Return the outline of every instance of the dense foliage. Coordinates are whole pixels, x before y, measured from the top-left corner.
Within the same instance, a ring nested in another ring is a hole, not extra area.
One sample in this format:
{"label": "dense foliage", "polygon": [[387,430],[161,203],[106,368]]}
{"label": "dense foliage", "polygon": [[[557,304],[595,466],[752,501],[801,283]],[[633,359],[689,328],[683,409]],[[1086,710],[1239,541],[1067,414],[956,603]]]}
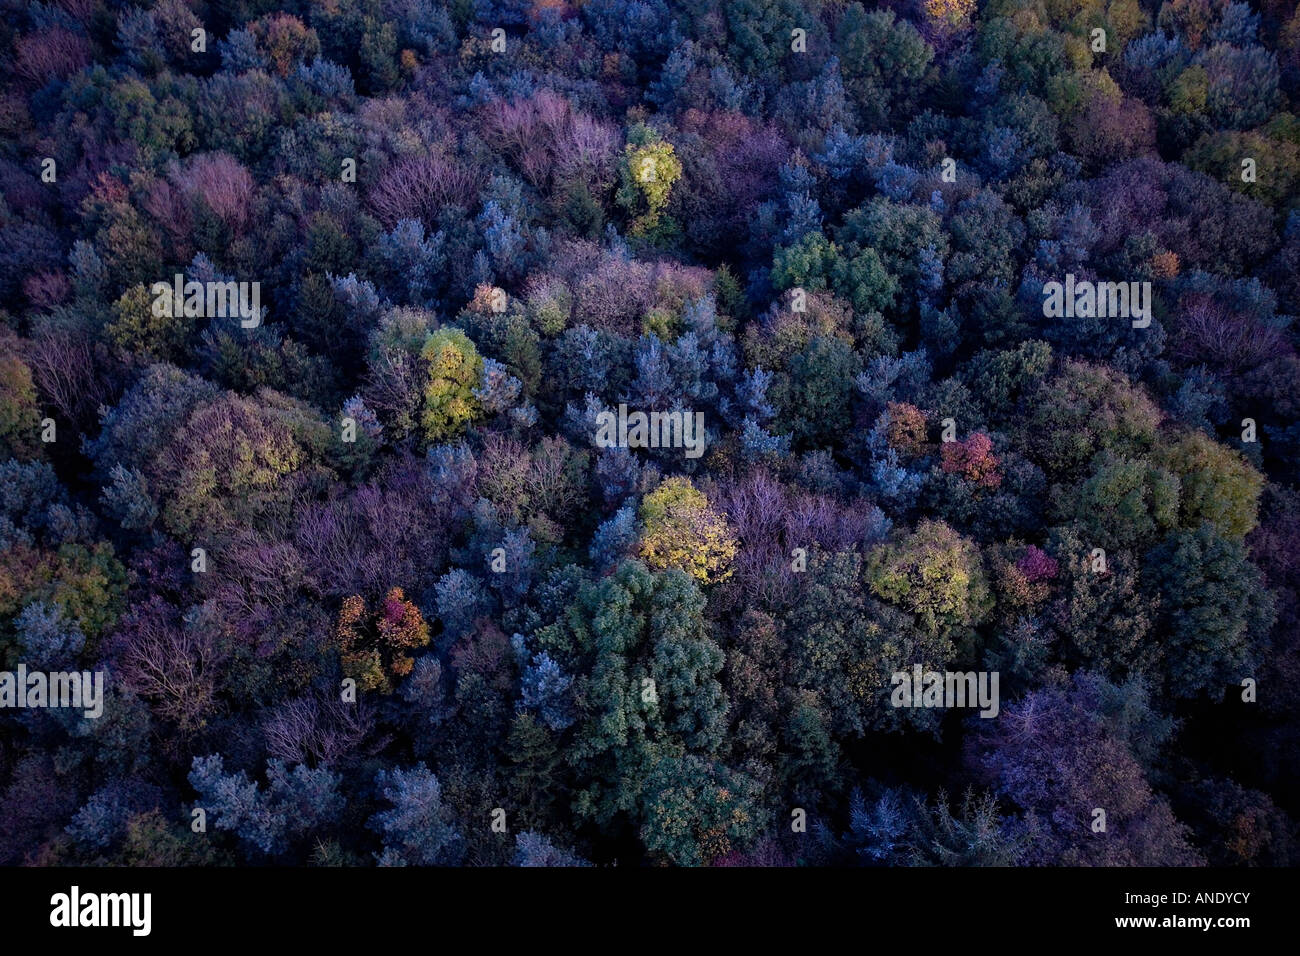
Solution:
{"label": "dense foliage", "polygon": [[[103,715],[58,708],[0,710],[0,864],[629,865],[1274,865],[1295,862],[1300,792],[1300,355],[1292,322],[1300,287],[1300,13],[1286,0],[606,0],[5,0],[0,51],[0,669],[103,671]],[[891,703],[891,674],[915,668],[1000,675],[998,714]],[[1147,284],[1149,313],[1048,315],[1044,288],[1075,281]],[[655,425],[637,441],[597,442],[600,418],[621,408],[703,422],[698,456]],[[239,290],[242,311],[212,309],[212,288]]]}

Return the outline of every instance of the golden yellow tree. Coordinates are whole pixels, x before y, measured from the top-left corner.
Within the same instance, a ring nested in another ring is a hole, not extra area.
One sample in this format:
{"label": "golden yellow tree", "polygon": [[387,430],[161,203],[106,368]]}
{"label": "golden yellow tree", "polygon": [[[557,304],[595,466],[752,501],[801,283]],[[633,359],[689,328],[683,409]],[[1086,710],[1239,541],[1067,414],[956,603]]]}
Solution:
{"label": "golden yellow tree", "polygon": [[950,31],[957,31],[969,26],[975,7],[975,0],[925,0],[924,5],[925,16],[930,23]]}
{"label": "golden yellow tree", "polygon": [[713,509],[705,496],[685,478],[675,477],[667,480],[643,499],[639,513],[644,526],[639,554],[654,569],[679,568],[704,583],[712,583],[729,578],[737,546],[726,518]]}

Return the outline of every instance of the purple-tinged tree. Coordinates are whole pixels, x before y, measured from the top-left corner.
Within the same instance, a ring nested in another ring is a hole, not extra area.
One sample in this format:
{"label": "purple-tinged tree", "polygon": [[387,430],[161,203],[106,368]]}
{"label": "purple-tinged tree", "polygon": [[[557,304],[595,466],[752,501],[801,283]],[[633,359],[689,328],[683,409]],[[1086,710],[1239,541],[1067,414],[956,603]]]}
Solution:
{"label": "purple-tinged tree", "polygon": [[[1201,858],[1189,843],[1190,831],[1175,818],[1164,798],[1153,792],[1126,736],[1103,714],[1104,681],[1081,672],[1068,685],[1034,691],[1018,702],[1004,703],[1000,720],[979,722],[966,747],[966,760],[979,779],[1026,815],[1020,824],[1028,839],[1026,863],[1044,865],[1195,865]],[[1101,820],[1095,811],[1105,810],[1104,830],[1097,829]]]}

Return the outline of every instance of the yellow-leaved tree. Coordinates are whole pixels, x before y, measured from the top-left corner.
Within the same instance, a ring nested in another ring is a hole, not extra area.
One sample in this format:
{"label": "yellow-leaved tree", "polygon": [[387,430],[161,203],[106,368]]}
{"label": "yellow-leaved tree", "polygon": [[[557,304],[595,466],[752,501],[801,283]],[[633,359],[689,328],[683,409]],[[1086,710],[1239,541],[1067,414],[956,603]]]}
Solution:
{"label": "yellow-leaved tree", "polygon": [[629,228],[630,235],[654,241],[672,234],[676,224],[662,219],[662,212],[667,204],[672,187],[681,176],[683,168],[671,143],[662,140],[655,130],[638,123],[629,131],[628,141],[620,168],[620,185],[616,195],[616,201],[635,216]]}
{"label": "yellow-leaved tree", "polygon": [[1157,464],[1178,476],[1181,483],[1181,525],[1193,530],[1203,522],[1212,523],[1219,534],[1238,541],[1255,528],[1258,522],[1258,506],[1265,479],[1239,452],[1220,444],[1198,431],[1192,431],[1171,445],[1158,449],[1154,457]]}
{"label": "yellow-leaved tree", "polygon": [[639,554],[653,569],[679,568],[703,583],[712,583],[729,578],[737,545],[726,517],[713,509],[705,495],[683,476],[668,479],[642,500],[640,517],[644,527]]}
{"label": "yellow-leaved tree", "polygon": [[428,377],[425,384],[422,423],[426,439],[432,444],[458,435],[482,410],[475,392],[482,376],[483,362],[472,341],[459,329],[443,328],[431,334],[423,346],[421,356],[428,364]]}

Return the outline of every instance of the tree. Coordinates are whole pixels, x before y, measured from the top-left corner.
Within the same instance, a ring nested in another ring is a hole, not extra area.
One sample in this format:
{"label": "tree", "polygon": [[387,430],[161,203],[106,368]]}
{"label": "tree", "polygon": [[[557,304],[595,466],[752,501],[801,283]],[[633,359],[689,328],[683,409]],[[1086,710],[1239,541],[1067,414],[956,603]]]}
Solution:
{"label": "tree", "polygon": [[104,329],[111,342],[123,350],[148,362],[170,362],[184,360],[186,341],[193,330],[191,321],[186,318],[182,309],[180,315],[175,315],[170,293],[167,294],[165,315],[156,315],[154,308],[154,298],[143,285],[136,285],[127,290],[112,306],[116,319]]}
{"label": "tree", "polygon": [[170,364],[157,364],[146,368],[116,404],[100,411],[101,428],[98,437],[87,441],[86,448],[103,474],[108,474],[115,464],[153,473],[151,466],[159,457],[159,449],[184,426],[189,415],[198,407],[210,402],[220,394],[220,390],[202,377],[184,372]]}
{"label": "tree", "polygon": [[990,595],[978,547],[942,522],[923,520],[914,531],[893,543],[882,545],[872,552],[867,577],[872,593],[917,615],[923,626],[932,633],[977,625],[991,608]]}
{"label": "tree", "polygon": [[1140,586],[1138,561],[1130,551],[1106,551],[1104,570],[1098,570],[1093,544],[1072,527],[1053,529],[1045,550],[1056,560],[1059,570],[1055,594],[1045,611],[1045,619],[1062,645],[1062,657],[1069,664],[1114,676],[1149,670],[1160,657],[1159,645],[1149,637],[1158,608]]}
{"label": "tree", "polygon": [[782,694],[781,663],[787,647],[776,621],[769,615],[750,607],[745,609],[727,644],[723,684],[729,702],[730,736],[735,754],[768,759],[775,755],[778,727],[781,719],[780,700]]}
{"label": "tree", "polygon": [[[1177,821],[1165,800],[1152,791],[1132,750],[1142,741],[1130,735],[1105,711],[1109,685],[1092,675],[1079,672],[1067,686],[1036,691],[1017,702],[1006,704],[999,721],[981,721],[966,747],[966,760],[980,778],[1027,815],[1021,823],[1028,840],[1026,863],[1040,865],[1195,865],[1201,857],[1189,844],[1189,829]],[[1105,831],[1093,831],[1095,808],[1105,810]]]}
{"label": "tree", "polygon": [[464,839],[455,827],[450,813],[442,801],[442,788],[437,778],[422,762],[407,770],[398,767],[391,770],[381,769],[376,776],[376,787],[393,808],[374,814],[367,825],[381,835],[385,849],[376,856],[382,866],[442,866],[459,864],[464,852]]}
{"label": "tree", "polygon": [[336,447],[329,427],[312,407],[265,389],[252,399],[226,392],[210,402],[196,407],[164,441],[144,474],[162,502],[160,513],[166,529],[181,536],[268,521],[287,512],[296,493],[332,475],[322,462],[326,449]]}
{"label": "tree", "polygon": [[712,509],[707,498],[685,478],[669,478],[642,500],[639,515],[644,527],[639,553],[653,569],[680,568],[702,583],[716,583],[731,575],[730,565],[738,549],[725,517]]}
{"label": "tree", "polygon": [[785,614],[788,683],[815,697],[825,729],[841,741],[874,730],[896,730],[905,725],[933,729],[932,714],[922,710],[901,711],[888,705],[892,674],[920,663],[928,669],[944,666],[955,654],[948,636],[920,630],[906,614],[872,599],[865,584],[864,561],[856,552],[823,553],[816,551],[810,557],[807,582],[797,604]]}
{"label": "tree", "polygon": [[555,821],[561,794],[567,792],[564,764],[555,733],[533,715],[527,712],[515,714],[503,749],[506,765],[504,772],[512,805],[517,808],[521,826],[545,827]]}
{"label": "tree", "polygon": [[1197,832],[1198,842],[1203,847],[1209,864],[1215,866],[1288,866],[1294,861],[1297,848],[1293,831],[1288,818],[1264,792],[1244,787],[1229,779],[1208,779],[1197,782],[1182,795],[1190,823]]}
{"label": "tree", "polygon": [[1159,450],[1154,457],[1159,464],[1179,477],[1181,488],[1179,512],[1181,527],[1196,528],[1201,522],[1210,522],[1221,535],[1239,540],[1255,528],[1260,495],[1264,485],[1264,477],[1236,452],[1215,442],[1199,431],[1189,433],[1175,443]]}
{"label": "tree", "polygon": [[376,94],[392,90],[399,82],[401,76],[397,59],[398,50],[395,24],[367,17],[365,30],[361,38],[359,50],[362,69],[362,75],[369,92]]}
{"label": "tree", "polygon": [[63,78],[82,69],[90,60],[90,46],[86,37],[59,26],[16,37],[14,67],[16,73],[35,86],[40,86],[53,77]]}
{"label": "tree", "polygon": [[421,358],[428,363],[428,373],[423,390],[424,404],[421,421],[426,441],[434,444],[456,436],[480,414],[480,403],[475,393],[482,376],[483,360],[468,337],[458,329],[444,328],[430,334],[421,351]]}
{"label": "tree", "polygon": [[656,574],[637,561],[628,561],[606,578],[584,585],[566,615],[567,626],[573,630],[575,649],[585,663],[575,691],[580,713],[569,755],[586,783],[573,802],[576,815],[607,827],[618,812],[644,811],[646,775],[656,760],[685,750],[709,759],[720,750],[725,736],[727,703],[719,679],[724,656],[703,619],[705,599],[694,579],[676,569]]}
{"label": "tree", "polygon": [[886,270],[875,250],[861,249],[851,244],[842,251],[819,232],[811,232],[793,246],[777,249],[770,279],[775,289],[782,290],[799,287],[812,291],[832,290],[850,302],[857,313],[884,312],[891,309],[899,290],[899,281]]}
{"label": "tree", "polygon": [[860,367],[858,356],[842,338],[817,335],[788,360],[785,377],[780,378],[772,391],[773,402],[780,408],[778,420],[796,442],[814,447],[832,445],[850,425],[852,385]]}
{"label": "tree", "polygon": [[928,425],[924,413],[915,406],[904,402],[888,402],[886,406],[885,414],[887,421],[885,432],[890,447],[906,458],[915,458],[927,454],[931,449],[928,434]]}
{"label": "tree", "polygon": [[1012,822],[1000,812],[998,800],[991,791],[978,792],[968,787],[955,811],[947,793],[941,790],[931,807],[921,796],[889,788],[869,807],[859,789],[850,798],[850,830],[845,839],[865,861],[876,864],[922,866],[1012,866],[1022,862],[1026,842],[1024,834],[1013,832]]}
{"label": "tree", "polygon": [[941,469],[946,473],[959,475],[966,480],[984,488],[996,488],[1001,484],[1002,476],[998,469],[998,461],[992,452],[992,440],[983,432],[974,432],[964,441],[945,442],[941,447]]}
{"label": "tree", "polygon": [[471,208],[480,186],[479,178],[469,169],[441,155],[429,154],[397,161],[386,167],[377,175],[367,197],[370,204],[387,229],[406,219],[421,221],[432,227],[437,221],[439,211],[447,207]]}
{"label": "tree", "polygon": [[647,126],[637,124],[628,132],[628,141],[619,168],[620,185],[616,197],[618,204],[634,216],[629,233],[635,236],[643,236],[653,241],[670,233],[676,226],[662,219],[673,186],[682,175],[682,166],[671,143],[662,140],[659,133]]}
{"label": "tree", "polygon": [[[723,7],[729,40],[729,59],[749,75],[761,77],[770,74],[773,70],[792,68],[798,70],[797,57],[790,57],[790,28],[804,22],[804,10],[793,0],[729,0]],[[810,49],[816,49],[816,40],[811,35],[808,39]],[[814,28],[812,18],[808,18],[810,27]]]}
{"label": "tree", "polygon": [[248,169],[235,158],[226,153],[214,152],[189,156],[184,164],[174,164],[169,171],[169,178],[190,204],[192,215],[197,225],[205,217],[213,217],[231,239],[244,235],[249,224],[256,188],[253,178]]}
{"label": "tree", "polygon": [[874,197],[863,205],[849,212],[837,237],[842,242],[851,242],[864,249],[872,249],[877,253],[889,274],[897,276],[905,288],[923,285],[927,256],[942,265],[948,258],[952,241],[938,213],[931,207],[897,202],[884,197]]}
{"label": "tree", "polygon": [[121,851],[121,864],[127,866],[154,867],[180,867],[218,865],[229,861],[229,854],[215,847],[204,835],[194,835],[189,828],[168,820],[158,808],[133,815],[125,823],[126,834]]}
{"label": "tree", "polygon": [[586,501],[586,486],[590,454],[579,450],[559,436],[545,438],[530,450],[513,440],[491,435],[486,441],[478,468],[478,493],[496,507],[499,518],[505,523],[527,525],[504,534],[505,540],[494,541],[490,547],[504,545],[507,551],[507,563],[502,579],[494,584],[508,598],[518,598],[527,588],[533,539],[545,543],[558,543],[580,513]]}
{"label": "tree", "polygon": [[247,27],[257,40],[259,47],[263,49],[270,65],[282,76],[287,76],[293,66],[300,62],[312,59],[320,53],[320,44],[315,30],[307,27],[296,17],[282,12],[261,17]]}
{"label": "tree", "polygon": [[1087,197],[1100,232],[1096,250],[1100,256],[1120,255],[1148,233],[1158,246],[1151,253],[1167,250],[1176,254],[1184,269],[1199,269],[1237,276],[1246,272],[1250,263],[1267,256],[1274,245],[1269,209],[1229,189],[1223,182],[1176,164],[1165,164],[1152,157],[1141,157],[1116,165],[1089,186]]}
{"label": "tree", "polygon": [[212,629],[199,622],[183,623],[175,607],[153,595],[146,603],[131,610],[109,642],[109,653],[127,689],[150,702],[157,715],[175,726],[183,736],[205,728],[217,708],[217,693],[220,686],[220,669],[227,659]]}
{"label": "tree", "polygon": [[[1300,147],[1295,130],[1296,119],[1278,115],[1260,131],[1221,131],[1205,133],[1183,156],[1183,161],[1191,168],[1216,178],[1225,178],[1231,188],[1275,207],[1285,204],[1287,196],[1292,195],[1300,184]],[[1240,157],[1250,157],[1256,162],[1256,177],[1254,182],[1242,182]]]}
{"label": "tree", "polygon": [[1238,130],[1253,128],[1267,120],[1277,105],[1279,72],[1276,54],[1256,45],[1240,48],[1228,43],[1216,43],[1197,56],[1198,64],[1205,72],[1207,82],[1206,97],[1206,110],[1215,126]]}
{"label": "tree", "polygon": [[762,832],[767,816],[758,806],[759,788],[758,783],[717,763],[710,763],[693,756],[678,757],[665,755],[651,763],[646,780],[640,834],[648,852],[678,865],[695,866],[706,864],[750,843]]}
{"label": "tree", "polygon": [[507,735],[512,711],[511,700],[517,684],[521,653],[496,623],[486,617],[453,644],[448,655],[455,678],[456,722],[450,731],[466,761],[477,761],[496,751],[500,741]]}
{"label": "tree", "polygon": [[558,663],[547,652],[541,652],[525,670],[521,679],[521,703],[526,707],[537,710],[542,720],[554,731],[562,731],[573,723],[569,693],[574,678],[563,673]]}
{"label": "tree", "polygon": [[[58,607],[63,620],[76,624],[94,648],[98,638],[116,625],[124,610],[126,591],[126,572],[109,541],[97,541],[88,546],[69,540],[55,547],[32,543],[30,536],[21,534],[10,546],[0,550],[0,583],[0,618],[8,618],[34,600]],[[54,513],[67,512],[66,506],[55,506]]]}
{"label": "tree", "polygon": [[1251,563],[1241,542],[1223,536],[1207,523],[1192,531],[1175,531],[1148,553],[1144,565],[1149,569],[1148,592],[1160,601],[1156,632],[1164,635],[1162,667],[1169,695],[1182,699],[1209,695],[1217,700],[1227,685],[1238,685],[1257,663],[1275,616],[1274,602],[1257,568]]}
{"label": "tree", "polygon": [[409,651],[428,645],[430,635],[429,628],[418,607],[406,599],[401,587],[393,587],[387,594],[373,613],[368,613],[365,602],[360,596],[353,595],[343,601],[335,631],[335,640],[339,648],[345,676],[356,679],[360,690],[378,690],[386,694],[392,692],[396,680],[409,674],[415,663]]}
{"label": "tree", "polygon": [[865,11],[861,3],[854,2],[849,5],[840,19],[835,34],[846,88],[867,123],[872,127],[884,126],[892,119],[906,115],[926,90],[925,80],[934,52],[908,21],[898,21],[891,10]]}
{"label": "tree", "polygon": [[200,797],[196,805],[206,810],[215,829],[233,832],[249,850],[275,857],[286,852],[291,842],[330,822],[343,810],[344,799],[336,790],[341,777],[323,768],[312,769],[300,764],[289,770],[283,762],[274,759],[267,762],[267,786],[264,790],[242,770],[233,774],[225,773],[222,755],[195,757],[187,779]]}
{"label": "tree", "polygon": [[7,459],[28,460],[37,456],[40,448],[40,413],[30,370],[20,357],[7,349],[0,356],[0,455]]}
{"label": "tree", "polygon": [[1141,459],[1152,449],[1162,415],[1160,410],[1141,389],[1130,384],[1122,374],[1105,367],[1072,360],[1065,363],[1056,377],[1043,382],[1029,400],[1029,413],[1022,427],[1023,445],[1050,476],[1076,476],[1099,449],[1107,449]]}
{"label": "tree", "polygon": [[1272,315],[1259,317],[1246,314],[1215,296],[1197,291],[1179,298],[1173,350],[1179,359],[1188,364],[1204,363],[1221,374],[1236,375],[1257,368],[1276,356],[1284,348],[1281,331],[1269,324]]}
{"label": "tree", "polygon": [[1108,549],[1125,549],[1145,546],[1178,523],[1181,484],[1177,476],[1155,465],[1102,451],[1096,456],[1092,475],[1079,485],[1061,492],[1063,505],[1090,542],[1096,546]]}
{"label": "tree", "polygon": [[545,835],[532,831],[524,831],[516,835],[516,850],[514,865],[521,867],[583,867],[591,865],[573,852],[556,846]]}
{"label": "tree", "polygon": [[975,9],[975,0],[925,0],[923,7],[928,26],[941,36],[969,29],[971,17]]}
{"label": "tree", "polygon": [[1009,349],[977,352],[964,366],[961,377],[979,399],[991,419],[1001,421],[1009,419],[1022,395],[1030,391],[1052,370],[1052,349],[1045,341],[1033,340]]}
{"label": "tree", "polygon": [[1018,248],[1025,237],[1025,229],[1011,208],[995,193],[986,189],[959,203],[949,226],[952,237],[952,253],[945,265],[950,282],[1009,282],[1014,279]]}
{"label": "tree", "polygon": [[36,600],[27,606],[14,622],[14,628],[23,651],[23,661],[35,669],[58,670],[72,665],[84,647],[85,638],[77,622],[65,619],[61,608]]}
{"label": "tree", "polygon": [[1156,126],[1151,113],[1141,101],[1124,95],[1115,87],[1104,87],[1088,84],[1085,100],[1065,129],[1074,151],[1093,169],[1124,159],[1154,152],[1156,141]]}

